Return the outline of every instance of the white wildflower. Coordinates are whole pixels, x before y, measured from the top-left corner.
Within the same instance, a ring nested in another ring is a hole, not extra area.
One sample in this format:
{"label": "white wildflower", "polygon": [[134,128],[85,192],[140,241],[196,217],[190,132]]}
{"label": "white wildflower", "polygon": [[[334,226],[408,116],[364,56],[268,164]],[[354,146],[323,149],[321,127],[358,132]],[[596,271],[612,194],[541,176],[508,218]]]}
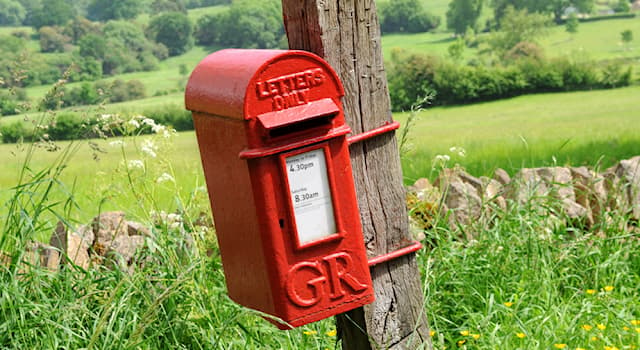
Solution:
{"label": "white wildflower", "polygon": [[173,176],[165,172],[166,173],[162,173],[157,179],[156,181],[157,183],[170,182],[174,182],[175,184],[175,180]]}
{"label": "white wildflower", "polygon": [[434,159],[435,162],[444,163],[448,162],[450,160],[450,156],[446,155],[436,155]]}
{"label": "white wildflower", "polygon": [[157,134],[159,134],[165,131],[166,131],[167,128],[163,125],[153,124],[152,126],[151,124],[152,131]]}
{"label": "white wildflower", "polygon": [[465,157],[466,155],[466,151],[464,148],[460,147],[459,147],[453,146],[455,147],[452,147],[448,150],[452,153],[454,153],[461,157]]}
{"label": "white wildflower", "polygon": [[144,162],[141,160],[130,160],[128,163],[128,167],[131,169],[144,169]]}
{"label": "white wildflower", "polygon": [[157,151],[157,147],[152,140],[148,139],[147,139],[142,143],[141,150],[142,152],[152,158],[154,158],[157,156],[156,151]]}
{"label": "white wildflower", "polygon": [[153,119],[148,118],[141,116],[140,116],[142,119],[142,124],[144,124],[152,127],[152,128],[156,126],[157,125]]}
{"label": "white wildflower", "polygon": [[107,121],[112,118],[112,114],[102,114],[101,116],[100,114],[100,119],[104,120],[102,121]]}
{"label": "white wildflower", "polygon": [[135,119],[130,119],[128,122],[129,125],[134,127],[136,129],[140,127],[140,123]]}

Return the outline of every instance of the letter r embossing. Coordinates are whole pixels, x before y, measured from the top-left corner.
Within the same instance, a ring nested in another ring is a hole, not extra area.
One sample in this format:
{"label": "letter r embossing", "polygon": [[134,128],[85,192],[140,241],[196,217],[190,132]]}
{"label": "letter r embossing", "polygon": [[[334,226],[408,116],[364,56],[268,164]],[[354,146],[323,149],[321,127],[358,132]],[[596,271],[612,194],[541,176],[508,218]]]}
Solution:
{"label": "letter r embossing", "polygon": [[[327,265],[329,278],[331,289],[330,297],[333,299],[339,298],[345,295],[345,291],[342,287],[343,283],[355,292],[360,292],[366,289],[367,285],[360,282],[351,274],[348,272],[351,264],[352,266],[352,259],[350,255],[344,252],[334,253],[323,258]],[[340,260],[343,264],[339,263]]]}

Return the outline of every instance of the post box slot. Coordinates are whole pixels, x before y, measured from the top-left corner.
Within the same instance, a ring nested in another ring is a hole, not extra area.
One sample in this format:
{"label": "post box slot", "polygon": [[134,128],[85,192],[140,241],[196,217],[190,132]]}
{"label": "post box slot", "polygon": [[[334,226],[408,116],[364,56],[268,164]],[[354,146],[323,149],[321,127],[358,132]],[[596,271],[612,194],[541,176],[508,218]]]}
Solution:
{"label": "post box slot", "polygon": [[325,126],[330,127],[333,119],[340,111],[336,103],[330,98],[325,98],[307,104],[286,109],[267,113],[257,116],[257,119],[264,130],[266,130],[269,137],[275,138]]}
{"label": "post box slot", "polygon": [[315,129],[322,126],[330,126],[331,120],[336,114],[332,114],[330,115],[318,116],[312,119],[308,119],[297,123],[271,129],[268,133],[270,138],[275,138],[303,131]]}

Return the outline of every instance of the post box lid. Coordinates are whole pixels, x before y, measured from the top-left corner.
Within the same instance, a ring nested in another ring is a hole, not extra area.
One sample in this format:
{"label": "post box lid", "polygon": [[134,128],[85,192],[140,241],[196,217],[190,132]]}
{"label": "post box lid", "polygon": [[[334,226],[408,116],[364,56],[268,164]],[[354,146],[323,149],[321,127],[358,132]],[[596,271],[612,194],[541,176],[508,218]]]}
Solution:
{"label": "post box lid", "polygon": [[329,106],[326,99],[332,99],[337,105],[344,92],[342,85],[335,71],[320,57],[310,52],[294,50],[226,49],[210,54],[198,64],[192,73],[186,86],[185,103],[187,109],[219,116],[244,120],[256,118],[260,115],[303,106],[316,100],[324,106]]}

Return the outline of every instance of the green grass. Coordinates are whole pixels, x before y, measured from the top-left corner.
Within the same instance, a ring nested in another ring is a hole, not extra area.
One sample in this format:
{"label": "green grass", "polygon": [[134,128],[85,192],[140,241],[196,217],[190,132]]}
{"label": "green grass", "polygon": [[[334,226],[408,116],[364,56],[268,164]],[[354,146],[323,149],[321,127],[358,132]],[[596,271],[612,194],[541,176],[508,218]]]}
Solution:
{"label": "green grass", "polygon": [[[637,155],[640,148],[640,134],[636,131],[640,115],[640,106],[638,102],[640,86],[613,90],[531,95],[493,102],[457,107],[428,108],[417,115],[409,132],[409,142],[412,149],[404,156],[403,167],[407,184],[421,177],[433,177],[432,161],[436,155],[450,155],[452,162],[459,163],[475,175],[492,175],[494,168],[502,167],[512,174],[519,168],[557,164],[610,166],[615,161]],[[462,158],[449,150],[453,146],[465,148],[467,157]],[[395,115],[402,123],[407,119],[408,113]]]}
{"label": "green grass", "polygon": [[[133,145],[145,141],[137,137],[124,139],[129,144],[121,152],[103,153],[101,162],[94,162],[82,147],[65,160],[54,161],[61,154],[37,150],[32,161],[16,161],[12,174],[24,168],[35,177],[29,178],[1,202],[20,203],[17,208],[0,211],[0,221],[17,224],[0,226],[0,249],[14,257],[14,263],[0,269],[0,347],[20,349],[47,348],[127,349],[131,348],[250,349],[329,349],[338,347],[333,319],[329,319],[290,331],[279,331],[252,311],[236,305],[226,295],[220,258],[210,229],[194,223],[203,210],[208,211],[208,201],[203,192],[191,203],[179,188],[168,189],[166,199],[154,192],[165,185],[155,183],[157,171],[164,171],[163,164],[169,159],[175,170],[184,171],[189,179],[178,180],[188,188],[200,175],[198,161],[192,158],[195,142],[194,133],[183,133],[159,150],[157,158],[147,159],[145,173],[134,170],[127,174],[118,164],[142,155]],[[639,232],[621,230],[619,223],[624,217],[616,214],[599,229],[599,234],[549,224],[546,216],[536,214],[535,208],[515,206],[496,217],[483,217],[468,228],[477,232],[474,242],[461,242],[456,233],[439,224],[426,231],[425,243],[431,248],[418,252],[418,260],[424,282],[424,306],[433,331],[436,349],[455,348],[459,344],[471,349],[551,349],[556,344],[568,344],[570,349],[615,346],[621,349],[640,342],[640,304],[638,297],[640,282]],[[185,220],[184,229],[193,235],[195,248],[185,250],[181,231],[161,223],[153,225],[153,236],[147,240],[153,249],[137,253],[144,263],[131,274],[116,268],[93,267],[86,271],[70,266],[56,273],[37,268],[26,269],[18,263],[25,255],[24,242],[51,232],[53,221],[46,214],[54,213],[68,219],[78,210],[91,211],[104,200],[114,209],[121,209],[130,214],[149,204],[157,211],[179,212]],[[69,212],[69,188],[77,204],[85,196],[91,200]],[[127,197],[142,199],[134,205],[125,201]],[[73,146],[61,142],[62,150],[74,150]],[[2,154],[12,153],[13,149],[3,147]],[[82,189],[80,182],[92,183],[90,187]],[[103,192],[104,187],[121,190]],[[119,149],[102,143],[104,148]]]}
{"label": "green grass", "polygon": [[556,344],[567,344],[566,349],[606,349],[614,346],[619,349],[629,349],[640,344],[640,329],[637,324],[640,313],[640,302],[637,297],[640,290],[640,257],[635,253],[640,247],[639,232],[621,230],[616,224],[621,216],[612,214],[612,224],[601,227],[601,235],[565,227],[555,227],[547,222],[545,216],[537,214],[534,208],[516,206],[494,220],[485,216],[472,226],[463,229],[476,231],[474,242],[462,242],[447,228],[436,228],[427,231],[427,239],[433,246],[433,250],[419,257],[420,265],[424,268],[426,277],[426,295],[425,304],[434,334],[435,349],[462,347],[460,341],[469,349],[556,349]]}

